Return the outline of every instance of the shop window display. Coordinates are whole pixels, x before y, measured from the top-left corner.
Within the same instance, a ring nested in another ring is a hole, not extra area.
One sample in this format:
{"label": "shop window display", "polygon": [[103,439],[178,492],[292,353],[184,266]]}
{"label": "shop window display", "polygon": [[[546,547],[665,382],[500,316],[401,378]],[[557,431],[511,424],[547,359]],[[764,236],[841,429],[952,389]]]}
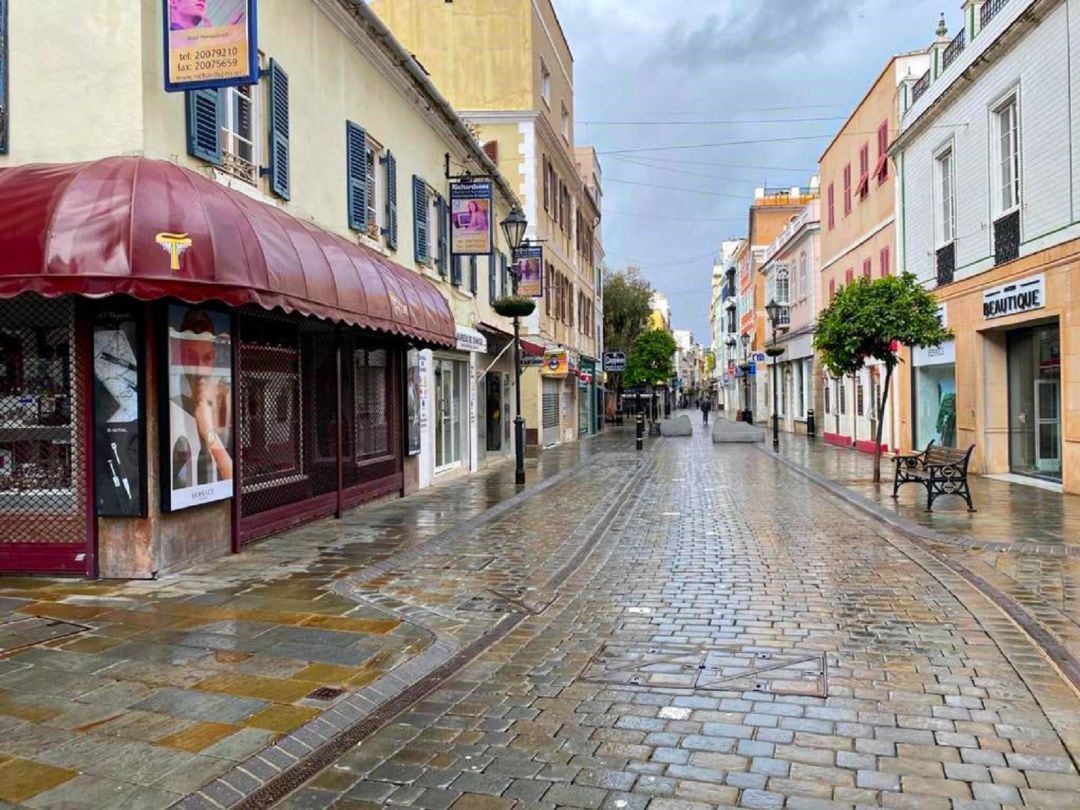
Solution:
{"label": "shop window display", "polygon": [[948,447],[956,448],[956,399],[955,364],[945,364],[919,367],[915,369],[915,382],[917,445],[923,449],[930,441]]}

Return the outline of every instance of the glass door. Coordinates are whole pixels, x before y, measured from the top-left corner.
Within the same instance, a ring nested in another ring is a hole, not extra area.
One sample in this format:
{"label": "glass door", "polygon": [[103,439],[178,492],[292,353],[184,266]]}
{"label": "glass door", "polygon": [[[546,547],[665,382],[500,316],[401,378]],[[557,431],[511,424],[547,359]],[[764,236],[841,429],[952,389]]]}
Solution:
{"label": "glass door", "polygon": [[1060,330],[1055,326],[1012,331],[1007,336],[1008,362],[1010,465],[1012,472],[1060,480],[1062,471],[1061,451],[1060,381],[1061,377]]}
{"label": "glass door", "polygon": [[1035,383],[1036,440],[1035,444],[1036,458],[1036,467],[1040,472],[1057,476],[1061,476],[1060,435],[1060,388],[1058,379],[1037,379]]}

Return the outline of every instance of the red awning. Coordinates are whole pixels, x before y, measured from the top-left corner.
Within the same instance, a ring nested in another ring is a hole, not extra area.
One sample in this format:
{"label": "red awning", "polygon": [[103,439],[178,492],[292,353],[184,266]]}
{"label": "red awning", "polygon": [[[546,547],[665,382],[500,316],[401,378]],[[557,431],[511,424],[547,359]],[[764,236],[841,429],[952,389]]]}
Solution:
{"label": "red awning", "polygon": [[545,353],[546,349],[542,345],[534,343],[525,339],[521,339],[520,344],[522,352],[525,355],[542,357]]}
{"label": "red awning", "polygon": [[454,346],[455,322],[445,297],[426,279],[379,254],[169,162],[138,158],[116,157],[80,164],[34,164],[0,169],[0,299],[31,291],[47,296],[128,294],[144,300],[173,296],[193,304],[217,299],[233,307],[254,304],[266,309],[282,309],[416,339],[423,343]]}

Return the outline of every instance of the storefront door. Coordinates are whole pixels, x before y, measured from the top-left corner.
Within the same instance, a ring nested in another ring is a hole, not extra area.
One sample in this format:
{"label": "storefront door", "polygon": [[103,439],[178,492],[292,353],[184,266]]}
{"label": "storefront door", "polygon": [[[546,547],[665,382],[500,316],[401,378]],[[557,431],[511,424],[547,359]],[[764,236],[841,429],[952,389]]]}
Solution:
{"label": "storefront door", "polygon": [[1059,328],[1055,325],[1013,331],[1008,334],[1008,361],[1010,468],[1015,473],[1048,477],[1060,481],[1062,473],[1061,454],[1060,380],[1061,368]]}
{"label": "storefront door", "polygon": [[436,450],[436,470],[439,471],[458,466],[464,458],[464,405],[465,379],[468,370],[467,363],[446,359],[436,358],[434,362],[435,380]]}
{"label": "storefront door", "polygon": [[1039,472],[1061,476],[1060,440],[1060,413],[1059,409],[1060,397],[1060,388],[1058,379],[1036,379],[1035,385],[1036,439],[1035,445],[1036,459],[1036,466]]}
{"label": "storefront door", "polygon": [[486,449],[490,452],[500,452],[503,446],[502,439],[503,433],[502,424],[505,418],[501,384],[503,375],[498,372],[489,372],[485,377],[486,395],[484,402],[486,417]]}

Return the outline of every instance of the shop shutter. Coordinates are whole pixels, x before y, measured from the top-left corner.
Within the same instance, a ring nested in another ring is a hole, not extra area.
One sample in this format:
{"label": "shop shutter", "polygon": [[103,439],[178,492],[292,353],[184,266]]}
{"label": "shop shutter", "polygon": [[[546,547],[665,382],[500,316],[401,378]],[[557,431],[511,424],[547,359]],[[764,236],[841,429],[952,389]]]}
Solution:
{"label": "shop shutter", "polygon": [[[497,275],[499,268],[496,261],[496,255],[493,251],[488,257],[488,279],[489,303],[493,306],[497,298],[497,289],[498,279]],[[498,254],[501,260],[503,254]]]}
{"label": "shop shutter", "polygon": [[348,120],[346,134],[348,228],[366,234],[367,226],[367,200],[366,131],[354,123]]}
{"label": "shop shutter", "polygon": [[287,74],[276,60],[271,59],[269,69],[270,182],[271,191],[279,197],[286,200],[290,199],[289,79]]}
{"label": "shop shutter", "polygon": [[430,255],[429,244],[429,202],[427,184],[422,178],[413,175],[414,231],[414,256],[417,263],[428,263]]}
{"label": "shop shutter", "polygon": [[221,119],[223,107],[222,90],[203,90],[188,91],[185,95],[187,128],[187,139],[188,153],[192,156],[220,166],[222,162],[221,129]]}
{"label": "shop shutter", "polygon": [[383,230],[388,246],[391,250],[396,250],[398,245],[397,187],[396,182],[396,159],[392,153],[387,151],[384,159],[386,174],[386,219],[387,225]]}
{"label": "shop shutter", "polygon": [[478,257],[474,255],[469,257],[469,289],[471,293],[476,294],[478,290]]}
{"label": "shop shutter", "polygon": [[436,225],[437,231],[437,246],[436,265],[440,276],[445,277],[447,273],[448,249],[446,209],[445,199],[437,194],[435,198],[435,205],[437,221]]}

